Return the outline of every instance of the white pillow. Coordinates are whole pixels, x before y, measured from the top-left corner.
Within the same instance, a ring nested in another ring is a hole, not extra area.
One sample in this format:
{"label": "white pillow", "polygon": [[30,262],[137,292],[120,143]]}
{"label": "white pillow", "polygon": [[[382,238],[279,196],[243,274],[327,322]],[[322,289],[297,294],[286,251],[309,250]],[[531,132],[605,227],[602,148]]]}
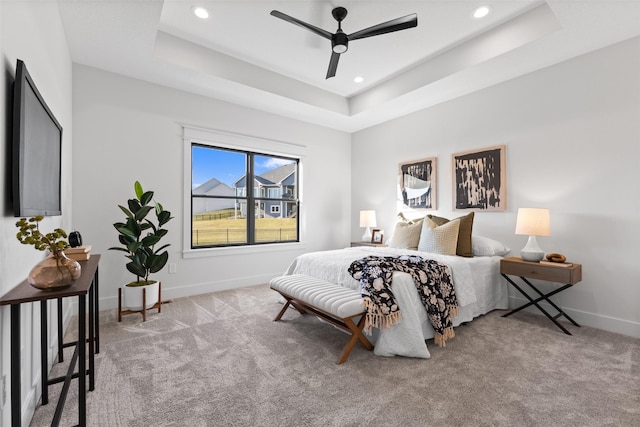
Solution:
{"label": "white pillow", "polygon": [[392,248],[416,250],[417,249],[422,227],[422,218],[414,223],[400,222],[397,223],[390,241],[389,240],[388,246]]}
{"label": "white pillow", "polygon": [[424,219],[418,246],[418,251],[428,252],[446,255],[456,255],[457,242],[460,223],[459,219],[453,220],[439,226],[428,217]]}
{"label": "white pillow", "polygon": [[472,250],[474,256],[503,256],[509,253],[510,249],[500,242],[487,237],[473,235],[471,241],[472,239]]}

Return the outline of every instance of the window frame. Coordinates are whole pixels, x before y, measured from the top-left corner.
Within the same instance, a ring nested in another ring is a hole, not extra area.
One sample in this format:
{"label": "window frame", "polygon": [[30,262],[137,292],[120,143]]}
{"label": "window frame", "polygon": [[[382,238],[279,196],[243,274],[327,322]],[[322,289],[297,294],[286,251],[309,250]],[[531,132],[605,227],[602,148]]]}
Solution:
{"label": "window frame", "polygon": [[[196,257],[203,257],[224,254],[243,254],[257,252],[262,252],[268,247],[270,251],[277,250],[289,250],[296,248],[304,247],[304,240],[306,225],[306,219],[303,194],[303,167],[307,149],[305,145],[256,137],[216,130],[187,126],[183,125],[183,151],[184,165],[183,210],[184,214],[183,225],[183,257],[187,258]],[[191,154],[192,144],[239,151],[247,151],[260,155],[290,158],[298,161],[297,175],[298,195],[298,241],[244,244],[229,246],[197,247],[191,248],[192,197],[191,193],[192,177],[192,165]]]}

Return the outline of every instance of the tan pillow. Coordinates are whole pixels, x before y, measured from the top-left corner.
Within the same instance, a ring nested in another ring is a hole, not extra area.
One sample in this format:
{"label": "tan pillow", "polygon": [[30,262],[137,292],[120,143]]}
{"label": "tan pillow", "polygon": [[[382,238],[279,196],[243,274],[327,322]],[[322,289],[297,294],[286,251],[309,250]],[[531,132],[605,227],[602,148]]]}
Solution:
{"label": "tan pillow", "polygon": [[450,221],[440,226],[428,218],[424,218],[418,246],[418,250],[421,251],[447,255],[456,255],[456,251],[458,240],[458,235],[460,223],[458,219]]}
{"label": "tan pillow", "polygon": [[[457,255],[465,257],[473,257],[472,240],[472,232],[474,216],[474,212],[472,212],[467,215],[457,218],[460,222],[456,252]],[[426,216],[438,225],[442,225],[447,223],[451,220],[429,214]]]}
{"label": "tan pillow", "polygon": [[389,243],[390,248],[417,250],[421,232],[423,219],[420,219],[413,223],[403,222],[398,222],[395,227],[393,234]]}

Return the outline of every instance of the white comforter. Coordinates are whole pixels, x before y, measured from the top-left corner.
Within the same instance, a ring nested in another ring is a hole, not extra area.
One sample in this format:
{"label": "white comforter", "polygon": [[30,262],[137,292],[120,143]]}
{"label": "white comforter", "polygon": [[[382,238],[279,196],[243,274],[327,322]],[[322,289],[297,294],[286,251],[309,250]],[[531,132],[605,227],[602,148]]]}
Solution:
{"label": "white comforter", "polygon": [[[303,274],[323,279],[353,289],[359,289],[359,283],[348,274],[348,268],[354,260],[371,255],[386,256],[413,254],[444,263],[450,268],[461,313],[454,320],[454,327],[497,308],[508,308],[508,300],[506,283],[499,274],[499,257],[485,257],[467,258],[414,251],[374,247],[357,247],[337,250],[308,253],[298,256],[289,267],[285,274]],[[375,345],[374,354],[384,356],[396,355],[421,358],[430,358],[425,339],[433,338],[434,332],[428,320],[426,311],[420,300],[417,290],[410,275],[406,273],[394,272],[392,288],[402,315],[401,321],[389,329],[375,330],[371,340]]]}

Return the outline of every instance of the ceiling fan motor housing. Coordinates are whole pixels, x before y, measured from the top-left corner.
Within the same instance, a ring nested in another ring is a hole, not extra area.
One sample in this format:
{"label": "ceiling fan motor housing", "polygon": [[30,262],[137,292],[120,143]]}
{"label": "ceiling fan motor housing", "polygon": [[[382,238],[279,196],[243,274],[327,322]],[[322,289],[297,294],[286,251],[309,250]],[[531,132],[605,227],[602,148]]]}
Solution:
{"label": "ceiling fan motor housing", "polygon": [[348,37],[342,30],[338,30],[332,37],[332,48],[333,52],[338,53],[345,53],[348,49]]}

